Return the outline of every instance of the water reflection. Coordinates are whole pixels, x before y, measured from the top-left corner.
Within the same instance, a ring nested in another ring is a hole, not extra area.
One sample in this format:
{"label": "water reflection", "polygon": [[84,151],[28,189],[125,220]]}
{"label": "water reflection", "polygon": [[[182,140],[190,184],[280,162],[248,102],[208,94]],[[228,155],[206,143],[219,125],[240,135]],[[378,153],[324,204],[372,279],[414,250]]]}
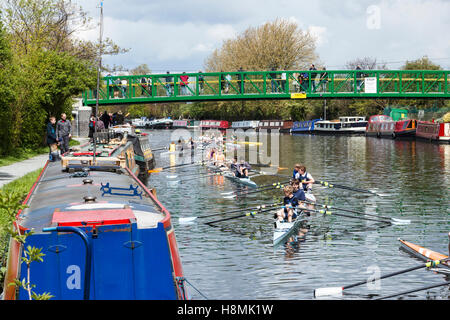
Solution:
{"label": "water reflection", "polygon": [[[279,173],[289,175],[296,162],[303,163],[316,180],[322,180],[383,193],[383,197],[315,185],[313,189],[318,202],[367,213],[412,220],[411,224],[394,226],[370,221],[315,214],[308,219],[309,230],[305,238],[293,237],[285,244],[274,250],[272,245],[273,213],[263,213],[219,223],[214,227],[205,225],[206,219],[199,219],[193,224],[178,224],[178,217],[199,216],[279,201],[283,195],[279,189],[249,195],[235,199],[224,199],[221,193],[245,188],[219,176],[200,177],[186,182],[170,179],[165,172],[153,174],[149,180],[150,185],[156,187],[159,199],[171,212],[186,277],[209,298],[218,299],[311,299],[313,290],[319,287],[349,284],[366,279],[368,268],[378,267],[383,274],[414,266],[418,261],[399,249],[398,237],[442,253],[448,253],[449,209],[450,145],[439,145],[418,141],[402,141],[372,138],[298,135],[280,135],[280,168]],[[438,282],[444,277],[422,270],[404,275],[383,280],[378,290],[364,286],[352,289],[343,299],[369,299]],[[448,289],[412,293],[407,299],[448,299]],[[158,146],[169,144],[171,131],[151,131],[151,145]],[[206,173],[206,169],[200,166],[189,166],[169,171],[171,175],[186,174]],[[253,178],[259,185],[279,181],[280,177],[263,175]],[[171,165],[172,158],[157,157],[157,167]],[[203,299],[194,290],[190,290],[193,299]],[[267,152],[264,145],[257,148],[257,152]]]}

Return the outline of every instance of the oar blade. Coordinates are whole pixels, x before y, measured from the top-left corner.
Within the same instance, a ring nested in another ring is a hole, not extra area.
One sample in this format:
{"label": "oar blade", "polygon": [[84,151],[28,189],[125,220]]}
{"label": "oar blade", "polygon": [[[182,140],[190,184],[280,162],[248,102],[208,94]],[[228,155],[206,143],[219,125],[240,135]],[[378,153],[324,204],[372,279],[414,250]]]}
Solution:
{"label": "oar blade", "polygon": [[198,218],[196,217],[181,217],[178,219],[180,224],[183,224],[192,223]]}
{"label": "oar blade", "polygon": [[391,218],[391,220],[392,224],[399,225],[403,225],[410,224],[411,222],[411,220],[407,220],[394,218]]}
{"label": "oar blade", "polygon": [[328,296],[342,296],[343,291],[343,287],[329,287],[325,288],[319,288],[314,290],[314,296],[315,298],[319,297]]}

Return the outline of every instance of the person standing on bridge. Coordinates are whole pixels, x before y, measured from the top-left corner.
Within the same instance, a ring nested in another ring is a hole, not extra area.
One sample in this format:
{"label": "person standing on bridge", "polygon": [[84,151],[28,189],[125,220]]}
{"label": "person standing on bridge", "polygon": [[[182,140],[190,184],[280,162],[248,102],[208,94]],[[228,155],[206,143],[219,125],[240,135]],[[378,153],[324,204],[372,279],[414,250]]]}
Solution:
{"label": "person standing on bridge", "polygon": [[69,143],[71,136],[71,125],[70,121],[66,119],[66,114],[62,112],[61,117],[56,126],[56,133],[57,141],[60,141],[61,154],[63,154],[69,151]]}
{"label": "person standing on bridge", "polygon": [[184,71],[182,76],[180,76],[180,80],[181,94],[183,95],[187,95],[187,92],[186,88],[188,84],[189,76],[185,74],[187,73],[185,72]]}
{"label": "person standing on bridge", "polygon": [[165,78],[165,84],[166,94],[167,96],[171,96],[172,92],[173,81],[173,77],[170,76],[170,72],[168,70],[167,72],[167,76]]}
{"label": "person standing on bridge", "polygon": [[[361,86],[362,80],[361,82],[362,76],[363,74],[360,72],[356,72],[356,88],[353,89],[357,91],[358,92],[359,92],[361,88]],[[359,65],[357,65],[356,70],[361,70],[361,66]]]}
{"label": "person standing on bridge", "polygon": [[[316,81],[317,73],[315,72],[311,72],[310,75],[312,87],[313,92],[317,91],[316,90]],[[315,64],[311,64],[310,68],[308,69],[311,71],[315,71],[317,70],[314,65]]]}
{"label": "person standing on bridge", "polygon": [[241,66],[239,70],[237,71],[239,72],[241,72],[237,74],[238,82],[239,92],[242,94],[244,94],[245,90],[245,79],[244,74],[241,73],[245,71]]}
{"label": "person standing on bridge", "polygon": [[199,86],[199,94],[202,94],[204,89],[204,77],[201,70],[199,70],[198,80]]}

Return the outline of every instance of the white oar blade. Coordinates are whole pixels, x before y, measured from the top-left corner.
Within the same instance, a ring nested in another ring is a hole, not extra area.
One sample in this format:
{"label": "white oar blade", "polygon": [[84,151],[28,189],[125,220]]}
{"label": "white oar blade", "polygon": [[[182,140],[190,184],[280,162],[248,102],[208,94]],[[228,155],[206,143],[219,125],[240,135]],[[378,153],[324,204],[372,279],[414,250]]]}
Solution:
{"label": "white oar blade", "polygon": [[401,225],[410,224],[411,222],[411,220],[405,220],[401,219],[391,218],[392,219],[392,223],[396,225]]}
{"label": "white oar blade", "polygon": [[168,175],[167,178],[172,179],[174,179],[178,177],[178,175]]}
{"label": "white oar blade", "polygon": [[228,196],[224,196],[225,199],[231,199],[235,198],[235,195],[232,195]]}
{"label": "white oar blade", "polygon": [[333,296],[341,296],[343,291],[343,288],[341,287],[329,287],[327,288],[319,288],[314,290],[314,297]]}
{"label": "white oar blade", "polygon": [[198,217],[180,217],[179,219],[179,223],[183,224],[184,223],[190,223],[194,222],[197,218]]}
{"label": "white oar blade", "polygon": [[232,191],[230,192],[224,192],[220,194],[222,195],[231,195],[235,193],[236,192]]}

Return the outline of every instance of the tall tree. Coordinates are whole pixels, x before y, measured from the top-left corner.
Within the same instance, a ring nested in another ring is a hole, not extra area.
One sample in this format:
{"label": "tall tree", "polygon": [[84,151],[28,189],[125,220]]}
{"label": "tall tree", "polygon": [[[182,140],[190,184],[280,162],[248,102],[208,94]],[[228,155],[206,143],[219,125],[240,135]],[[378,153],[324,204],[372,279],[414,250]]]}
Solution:
{"label": "tall tree", "polygon": [[234,71],[242,67],[246,70],[268,70],[273,67],[279,70],[292,70],[304,68],[316,59],[317,55],[315,51],[315,38],[307,31],[301,30],[296,23],[285,19],[277,19],[272,22],[268,22],[261,26],[257,27],[250,27],[234,39],[224,41],[221,48],[215,50],[205,61],[205,69],[208,71]]}

